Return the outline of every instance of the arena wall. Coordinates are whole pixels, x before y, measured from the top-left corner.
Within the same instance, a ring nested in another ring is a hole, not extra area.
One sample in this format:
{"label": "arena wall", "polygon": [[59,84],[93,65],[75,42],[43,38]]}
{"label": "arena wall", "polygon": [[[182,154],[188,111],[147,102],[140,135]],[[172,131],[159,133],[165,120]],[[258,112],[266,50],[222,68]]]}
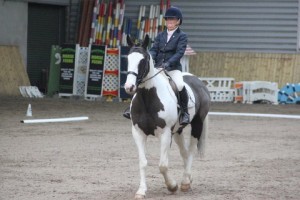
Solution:
{"label": "arena wall", "polygon": [[300,83],[300,54],[285,54],[263,53],[232,52],[200,52],[193,56],[190,56],[190,64],[189,68],[191,73],[195,74],[200,77],[231,77],[235,79],[235,81],[264,81],[277,82],[279,87],[283,86],[287,83]]}

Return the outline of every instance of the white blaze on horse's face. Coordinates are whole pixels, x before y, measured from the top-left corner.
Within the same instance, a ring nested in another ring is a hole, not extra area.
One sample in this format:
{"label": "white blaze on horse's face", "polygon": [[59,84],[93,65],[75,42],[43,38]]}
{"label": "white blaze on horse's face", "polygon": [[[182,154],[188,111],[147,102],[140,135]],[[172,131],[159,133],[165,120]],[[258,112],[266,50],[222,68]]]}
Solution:
{"label": "white blaze on horse's face", "polygon": [[[144,58],[142,54],[140,53],[134,52],[128,55],[128,71],[133,72],[137,74],[138,74],[138,66],[141,60]],[[128,94],[134,94],[136,90],[136,82],[137,78],[136,76],[132,74],[128,74],[127,77],[126,82],[124,86],[125,90]]]}

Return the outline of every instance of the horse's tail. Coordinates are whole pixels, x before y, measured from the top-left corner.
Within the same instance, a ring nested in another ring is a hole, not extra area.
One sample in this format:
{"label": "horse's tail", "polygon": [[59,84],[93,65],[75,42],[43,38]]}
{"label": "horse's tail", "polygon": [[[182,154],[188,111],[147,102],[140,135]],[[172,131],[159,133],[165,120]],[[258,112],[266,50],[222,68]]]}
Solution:
{"label": "horse's tail", "polygon": [[201,158],[204,158],[205,154],[205,147],[206,141],[208,134],[208,123],[209,119],[208,114],[207,114],[204,120],[203,125],[203,126],[200,138],[197,144],[198,151],[200,155]]}

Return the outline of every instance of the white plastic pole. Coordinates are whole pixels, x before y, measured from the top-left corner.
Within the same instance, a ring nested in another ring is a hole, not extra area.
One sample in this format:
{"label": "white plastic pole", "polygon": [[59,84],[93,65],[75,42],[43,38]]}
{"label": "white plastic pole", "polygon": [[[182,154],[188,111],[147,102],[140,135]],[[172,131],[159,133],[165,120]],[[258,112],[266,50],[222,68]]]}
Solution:
{"label": "white plastic pole", "polygon": [[89,118],[84,116],[82,117],[78,117],[62,118],[58,118],[42,119],[36,119],[22,120],[21,123],[41,123],[56,122],[60,122],[77,121],[88,120]]}
{"label": "white plastic pole", "polygon": [[283,118],[296,119],[300,119],[300,115],[291,115],[275,114],[267,114],[251,113],[240,113],[224,112],[210,112],[207,114],[211,115],[234,116],[244,116],[257,117],[261,117],[278,118]]}

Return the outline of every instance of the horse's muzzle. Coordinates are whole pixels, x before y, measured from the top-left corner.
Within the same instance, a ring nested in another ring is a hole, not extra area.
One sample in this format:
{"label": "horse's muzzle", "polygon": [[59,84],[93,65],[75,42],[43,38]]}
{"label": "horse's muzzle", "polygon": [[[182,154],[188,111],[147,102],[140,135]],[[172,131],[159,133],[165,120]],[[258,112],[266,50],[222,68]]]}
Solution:
{"label": "horse's muzzle", "polygon": [[136,86],[132,84],[125,83],[124,87],[127,94],[133,95],[134,94],[136,90]]}

